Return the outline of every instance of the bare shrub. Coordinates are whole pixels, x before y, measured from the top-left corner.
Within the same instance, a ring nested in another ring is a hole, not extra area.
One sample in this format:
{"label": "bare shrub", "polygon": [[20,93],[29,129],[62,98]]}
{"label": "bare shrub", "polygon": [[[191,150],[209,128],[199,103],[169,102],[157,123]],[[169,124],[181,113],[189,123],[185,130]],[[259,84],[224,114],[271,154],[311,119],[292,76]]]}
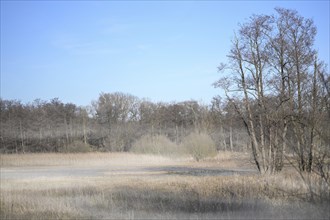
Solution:
{"label": "bare shrub", "polygon": [[74,141],[61,149],[60,152],[67,153],[80,153],[91,152],[92,150],[91,146],[88,144],[86,144],[81,141]]}
{"label": "bare shrub", "polygon": [[172,142],[170,139],[163,135],[144,135],[139,139],[135,142],[134,142],[132,147],[132,151],[138,153],[151,154],[166,155],[164,156],[175,155],[180,154],[181,152],[178,145]]}
{"label": "bare shrub", "polygon": [[216,145],[215,144],[213,140],[209,135],[205,133],[201,133],[193,132],[184,139],[182,143],[184,149],[185,149],[186,153],[190,155],[197,161],[207,157],[212,157],[217,155]]}

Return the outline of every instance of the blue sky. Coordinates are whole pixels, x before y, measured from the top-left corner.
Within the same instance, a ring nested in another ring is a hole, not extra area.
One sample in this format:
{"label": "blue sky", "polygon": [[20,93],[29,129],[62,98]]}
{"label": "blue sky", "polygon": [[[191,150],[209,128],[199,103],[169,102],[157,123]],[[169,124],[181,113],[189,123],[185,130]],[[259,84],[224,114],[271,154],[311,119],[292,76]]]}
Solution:
{"label": "blue sky", "polygon": [[93,100],[97,99],[100,92],[114,92],[118,91],[135,95],[141,98],[148,98],[152,101],[182,101],[192,99],[209,103],[213,96],[222,93],[218,90],[210,85],[221,76],[216,70],[220,62],[225,62],[234,30],[238,30],[238,23],[242,23],[253,14],[273,14],[275,7],[283,7],[297,10],[304,17],[313,18],[318,30],[315,45],[319,52],[320,58],[329,64],[329,1],[163,1],[1,1],[1,99],[18,99],[25,103],[38,98],[46,100],[57,97],[64,102],[70,102],[80,105],[88,105]]}

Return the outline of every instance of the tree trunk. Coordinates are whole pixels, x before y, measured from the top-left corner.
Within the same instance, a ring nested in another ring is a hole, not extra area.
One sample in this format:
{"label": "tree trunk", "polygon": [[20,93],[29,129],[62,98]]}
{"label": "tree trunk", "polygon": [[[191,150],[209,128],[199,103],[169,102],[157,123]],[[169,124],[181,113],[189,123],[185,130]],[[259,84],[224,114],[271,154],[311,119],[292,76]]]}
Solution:
{"label": "tree trunk", "polygon": [[86,118],[87,117],[83,116],[83,132],[84,144],[87,145],[87,141],[86,126]]}
{"label": "tree trunk", "polygon": [[65,143],[66,150],[68,150],[69,140],[69,135],[67,121],[65,116],[64,119],[65,130],[66,138],[66,145]]}
{"label": "tree trunk", "polygon": [[233,136],[232,127],[232,123],[230,126],[230,136],[229,134],[230,146],[231,152],[233,152]]}
{"label": "tree trunk", "polygon": [[25,149],[24,144],[24,138],[23,134],[22,121],[20,120],[19,124],[20,122],[20,136],[21,142],[22,152],[25,153],[25,151],[24,147]]}

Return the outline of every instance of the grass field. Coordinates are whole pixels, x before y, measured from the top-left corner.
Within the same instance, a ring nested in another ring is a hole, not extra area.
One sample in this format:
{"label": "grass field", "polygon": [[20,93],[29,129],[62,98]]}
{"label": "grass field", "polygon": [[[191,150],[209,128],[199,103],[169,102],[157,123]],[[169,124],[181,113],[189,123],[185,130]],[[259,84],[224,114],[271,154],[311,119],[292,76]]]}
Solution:
{"label": "grass field", "polygon": [[287,170],[280,174],[271,176],[259,176],[255,171],[248,154],[240,153],[220,152],[217,157],[196,162],[190,158],[168,158],[157,156],[123,153],[52,154],[1,155],[1,219],[266,219],[329,219],[330,215],[328,210],[329,200],[312,202],[308,201],[308,189],[297,174],[291,170]]}

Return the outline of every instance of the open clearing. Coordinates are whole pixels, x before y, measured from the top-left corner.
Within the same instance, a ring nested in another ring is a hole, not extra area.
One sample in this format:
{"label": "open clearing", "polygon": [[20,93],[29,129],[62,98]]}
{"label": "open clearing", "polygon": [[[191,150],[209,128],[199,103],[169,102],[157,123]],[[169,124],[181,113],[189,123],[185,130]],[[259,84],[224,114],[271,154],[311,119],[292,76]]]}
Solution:
{"label": "open clearing", "polygon": [[275,176],[259,176],[249,160],[249,155],[242,153],[221,152],[217,157],[200,162],[196,162],[189,158],[168,158],[157,156],[122,153],[51,154],[1,155],[1,219],[43,219],[47,218],[100,219],[199,219],[275,218],[285,218],[304,219],[309,218],[328,219],[330,215],[327,209],[328,203],[311,204],[293,196],[297,192],[302,193],[306,190],[303,184],[299,182],[299,177],[289,172]]}
{"label": "open clearing", "polygon": [[[3,155],[1,171],[1,180],[18,180],[27,179],[44,178],[97,177],[130,176],[141,177],[143,176],[147,178],[153,176],[159,175],[163,176],[176,175],[199,176],[222,176],[241,175],[256,174],[256,170],[246,162],[245,167],[237,167],[237,163],[233,163],[235,159],[229,159],[228,155],[216,158],[212,161],[209,161],[197,163],[188,158],[180,159],[173,159],[148,155],[120,154],[95,154],[77,155],[75,159],[73,154],[45,154],[43,159],[41,155]],[[236,160],[239,160],[239,154],[236,154]],[[40,159],[40,161],[34,161]]]}

